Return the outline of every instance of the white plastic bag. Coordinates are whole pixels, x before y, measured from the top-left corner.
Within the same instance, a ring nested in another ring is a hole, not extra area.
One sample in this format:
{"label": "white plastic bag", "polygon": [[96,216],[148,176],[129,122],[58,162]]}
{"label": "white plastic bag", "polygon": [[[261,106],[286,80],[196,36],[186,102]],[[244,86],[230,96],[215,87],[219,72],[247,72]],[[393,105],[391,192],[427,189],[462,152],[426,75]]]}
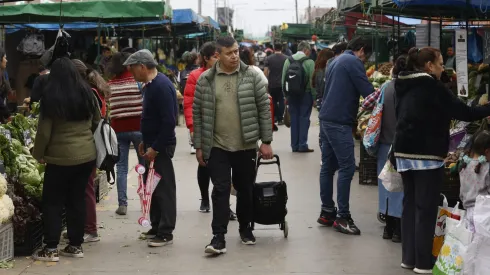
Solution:
{"label": "white plastic bag", "polygon": [[483,236],[490,238],[490,195],[479,195],[476,199],[473,217],[475,228],[476,233]]}
{"label": "white plastic bag", "polygon": [[387,191],[392,192],[403,192],[403,183],[401,175],[398,173],[389,160],[388,160],[382,170],[378,178],[382,181],[383,186],[385,187]]}
{"label": "white plastic bag", "polygon": [[438,214],[436,222],[435,234],[434,237],[432,255],[437,258],[439,254],[444,243],[444,239],[447,231],[448,230],[446,222],[447,219],[450,218],[457,220],[461,220],[465,217],[466,211],[459,209],[459,201],[454,208],[449,207],[447,199],[443,194],[441,194],[444,198],[442,206],[439,206]]}
{"label": "white plastic bag", "polygon": [[466,228],[463,219],[459,221],[448,217],[446,221],[447,229],[447,233],[445,237],[444,244],[438,257],[432,274],[437,275],[463,275],[464,265],[464,257],[472,239],[472,232]]}
{"label": "white plastic bag", "polygon": [[464,274],[476,275],[483,274],[490,274],[490,196],[486,195],[478,195],[476,201],[473,213],[473,219],[476,232],[464,258],[465,263],[464,268]]}

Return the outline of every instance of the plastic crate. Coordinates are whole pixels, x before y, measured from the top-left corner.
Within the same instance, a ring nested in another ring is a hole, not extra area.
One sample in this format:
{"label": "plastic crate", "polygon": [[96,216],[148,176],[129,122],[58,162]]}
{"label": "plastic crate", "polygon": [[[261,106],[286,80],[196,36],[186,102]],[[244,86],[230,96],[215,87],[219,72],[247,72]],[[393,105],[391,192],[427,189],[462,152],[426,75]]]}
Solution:
{"label": "plastic crate", "polygon": [[460,190],[460,183],[459,174],[453,175],[451,174],[450,169],[446,168],[443,183],[441,187],[441,193],[445,195],[449,202],[454,202],[459,200]]}
{"label": "plastic crate", "polygon": [[26,230],[26,235],[23,243],[14,243],[14,252],[15,256],[29,256],[33,254],[35,250],[42,246],[43,234],[43,224],[42,220],[37,220],[39,221],[34,221],[28,222]]}
{"label": "plastic crate", "polygon": [[378,183],[377,164],[377,158],[375,157],[370,156],[365,149],[361,144],[360,148],[360,152],[359,173],[359,184],[364,185],[377,185]]}
{"label": "plastic crate", "polygon": [[0,225],[0,262],[12,260],[14,256],[14,245],[13,226],[11,222],[8,223],[3,225]]}

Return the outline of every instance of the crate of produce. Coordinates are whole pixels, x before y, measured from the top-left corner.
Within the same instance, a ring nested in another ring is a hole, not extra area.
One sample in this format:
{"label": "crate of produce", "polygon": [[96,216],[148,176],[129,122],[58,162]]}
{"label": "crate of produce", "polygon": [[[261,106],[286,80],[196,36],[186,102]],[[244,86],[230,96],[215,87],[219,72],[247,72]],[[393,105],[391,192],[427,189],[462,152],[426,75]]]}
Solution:
{"label": "crate of produce", "polygon": [[370,156],[365,149],[361,144],[360,148],[360,152],[359,173],[359,184],[366,185],[377,185],[378,183],[377,164],[377,158],[375,157]]}
{"label": "crate of produce", "polygon": [[14,256],[14,245],[13,226],[11,222],[2,225],[0,225],[0,262],[12,260]]}
{"label": "crate of produce", "polygon": [[25,234],[22,242],[14,242],[14,252],[15,256],[29,256],[33,254],[38,248],[42,246],[43,236],[43,223],[41,218],[40,220],[32,221],[27,222]]}
{"label": "crate of produce", "polygon": [[445,167],[445,171],[443,183],[441,187],[441,193],[445,195],[448,200],[452,203],[456,203],[459,199],[460,191],[460,183],[459,174],[457,173],[455,174],[451,173],[450,169]]}
{"label": "crate of produce", "polygon": [[96,179],[95,177],[94,182],[96,201],[97,203],[101,201],[104,197],[108,195],[109,191],[109,184],[107,180],[107,177],[105,173],[101,173],[103,174],[97,174]]}

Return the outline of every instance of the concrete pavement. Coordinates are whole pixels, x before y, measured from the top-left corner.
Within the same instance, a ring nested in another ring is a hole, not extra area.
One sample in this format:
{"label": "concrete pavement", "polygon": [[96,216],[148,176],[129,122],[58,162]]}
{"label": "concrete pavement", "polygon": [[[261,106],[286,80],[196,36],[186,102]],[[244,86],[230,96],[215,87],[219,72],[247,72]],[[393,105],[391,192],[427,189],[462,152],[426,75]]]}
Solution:
{"label": "concrete pavement", "polygon": [[[177,183],[178,216],[173,246],[161,248],[149,248],[144,241],[138,240],[139,233],[144,229],[136,223],[140,215],[139,201],[136,192],[137,181],[136,174],[132,169],[128,181],[129,211],[127,216],[121,217],[114,213],[117,207],[117,191],[115,187],[98,207],[98,220],[102,242],[84,245],[85,259],[61,259],[58,264],[34,262],[29,258],[16,258],[14,270],[0,270],[1,275],[65,274],[77,275],[108,274],[177,274],[181,275],[208,274],[233,274],[240,275],[263,274],[277,275],[296,274],[352,275],[371,274],[385,275],[400,274],[413,274],[400,268],[401,246],[382,239],[382,226],[376,219],[378,199],[376,186],[359,186],[357,172],[353,181],[351,191],[351,209],[353,217],[362,232],[362,236],[347,236],[336,232],[331,228],[322,227],[316,223],[320,208],[319,187],[320,154],[318,146],[318,126],[314,117],[309,135],[310,147],[315,149],[315,153],[305,154],[292,153],[289,146],[289,130],[283,126],[274,135],[273,149],[281,158],[283,176],[288,185],[288,208],[289,238],[285,239],[278,227],[256,225],[257,246],[245,246],[240,243],[237,222],[230,222],[227,244],[228,253],[219,257],[209,257],[204,254],[204,248],[211,239],[211,214],[199,213],[200,196],[196,178],[197,163],[194,155],[190,155],[186,129],[182,126],[177,128],[178,144],[174,160]],[[259,172],[260,181],[278,178],[276,167],[264,166]],[[132,153],[130,165],[136,165],[136,155]]]}

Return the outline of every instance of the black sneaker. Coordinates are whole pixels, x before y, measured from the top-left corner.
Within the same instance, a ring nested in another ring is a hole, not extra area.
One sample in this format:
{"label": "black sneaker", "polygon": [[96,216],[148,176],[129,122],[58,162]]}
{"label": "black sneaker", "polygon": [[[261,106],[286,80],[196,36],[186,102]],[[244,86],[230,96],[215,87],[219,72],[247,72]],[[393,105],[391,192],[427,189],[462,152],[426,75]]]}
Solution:
{"label": "black sneaker", "polygon": [[163,237],[159,236],[155,236],[155,237],[149,240],[148,242],[148,246],[151,247],[161,247],[173,244],[173,236],[167,236]]}
{"label": "black sneaker", "polygon": [[361,233],[360,231],[354,223],[353,219],[349,216],[347,217],[341,217],[336,219],[333,225],[334,229],[341,233],[353,235],[360,235]]}
{"label": "black sneaker", "polygon": [[211,241],[211,243],[205,247],[205,253],[219,255],[217,254],[222,254],[226,253],[226,242],[224,236],[225,235],[219,234],[217,235],[215,235]]}
{"label": "black sneaker", "polygon": [[237,215],[230,209],[230,215],[229,220],[233,221],[237,219]]}
{"label": "black sneaker", "polygon": [[251,229],[252,228],[247,228],[245,229],[240,231],[240,235],[242,242],[242,244],[249,245],[255,245],[256,243],[256,238],[255,238]]}
{"label": "black sneaker", "polygon": [[157,230],[151,229],[149,231],[141,233],[140,235],[140,239],[142,240],[146,240],[155,238],[157,233]]}
{"label": "black sneaker", "polygon": [[33,259],[38,261],[51,262],[59,262],[59,253],[58,249],[54,248],[49,248],[45,247],[37,251],[33,254]]}
{"label": "black sneaker", "polygon": [[69,245],[64,248],[64,249],[60,251],[60,255],[67,257],[78,258],[83,258],[84,256],[83,250],[81,246],[75,246]]}
{"label": "black sneaker", "polygon": [[393,238],[394,234],[393,229],[388,227],[389,226],[385,226],[384,229],[382,238],[387,240],[391,240]]}
{"label": "black sneaker", "polygon": [[210,204],[209,200],[202,200],[201,203],[199,211],[204,213],[205,212],[210,212]]}
{"label": "black sneaker", "polygon": [[317,221],[320,224],[325,226],[329,226],[329,227],[333,225],[336,218],[337,213],[336,208],[334,211],[330,212],[323,210],[322,210],[320,215]]}

